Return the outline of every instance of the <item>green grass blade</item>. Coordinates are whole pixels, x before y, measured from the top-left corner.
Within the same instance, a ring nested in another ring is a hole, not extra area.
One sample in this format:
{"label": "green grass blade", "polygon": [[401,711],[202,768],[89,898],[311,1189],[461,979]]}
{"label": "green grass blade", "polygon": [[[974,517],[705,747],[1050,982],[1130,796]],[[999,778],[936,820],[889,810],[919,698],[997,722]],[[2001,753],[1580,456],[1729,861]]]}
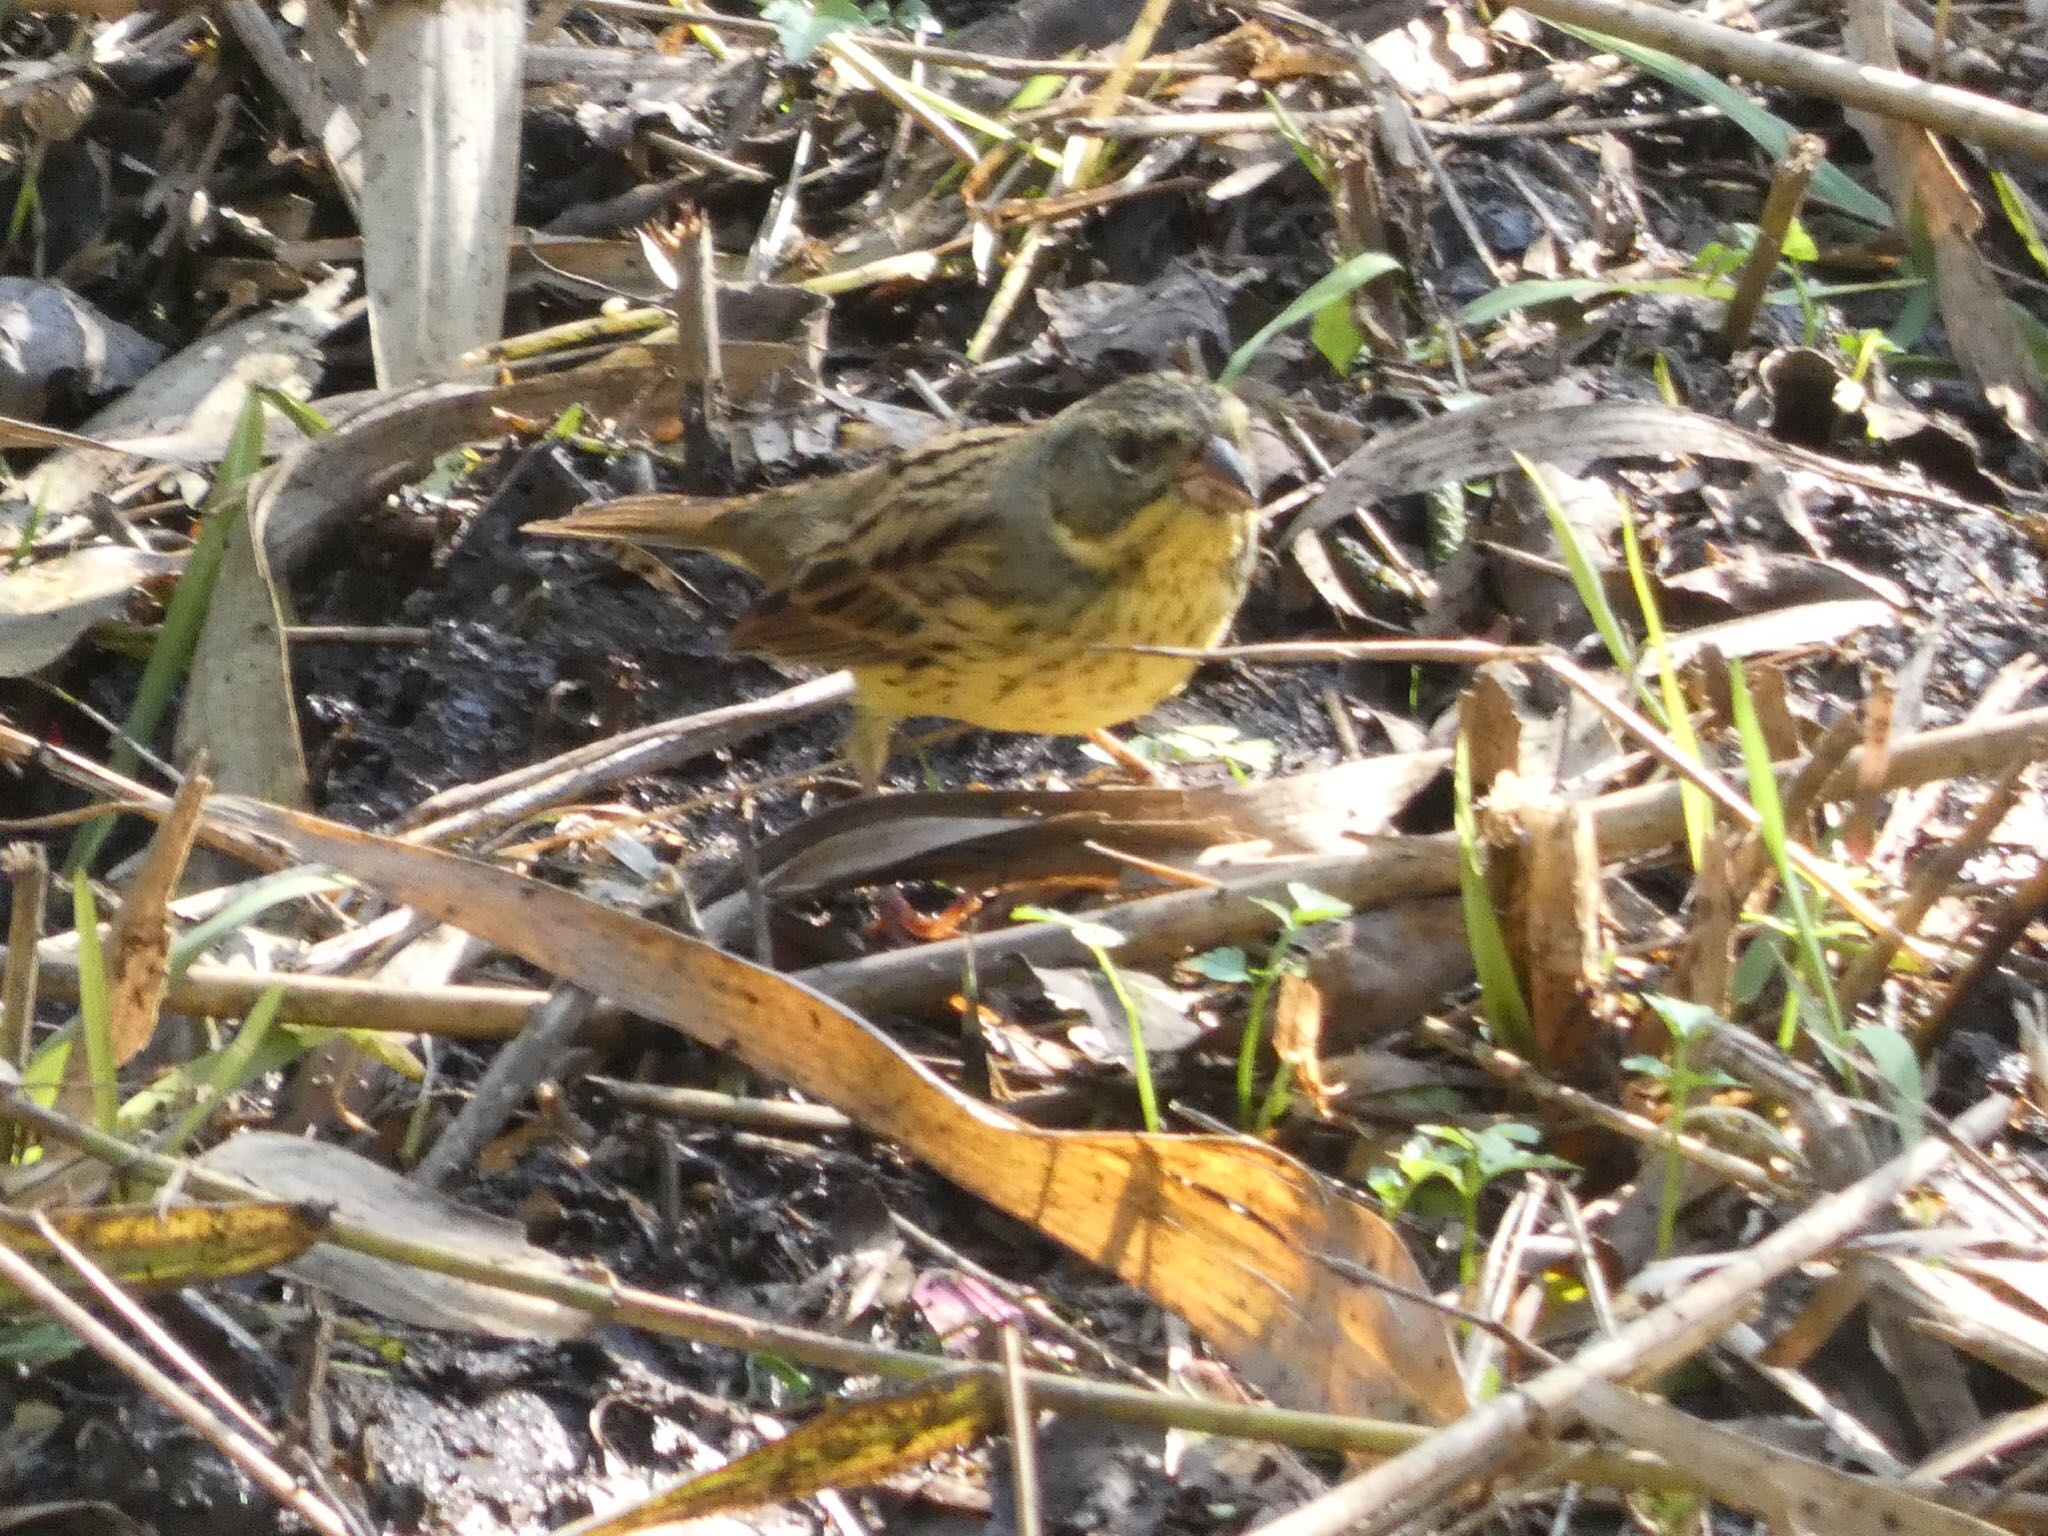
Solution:
{"label": "green grass blade", "polygon": [[280,1011],[286,992],[284,985],[269,987],[250,1009],[232,1043],[214,1058],[205,1074],[204,1091],[183,1113],[161,1150],[172,1155],[187,1143],[219,1109],[228,1097],[250,1079],[260,1051]]}
{"label": "green grass blade", "polygon": [[95,1127],[111,1135],[115,1131],[119,1107],[105,959],[99,931],[96,902],[84,871],[73,875],[74,923],[79,942],[78,961],[79,1008]]}
{"label": "green grass blade", "polygon": [[1726,300],[1735,292],[1732,284],[1724,280],[1700,276],[1675,278],[1626,280],[1591,278],[1535,279],[1507,284],[1465,304],[1457,313],[1461,325],[1480,326],[1521,310],[1559,302],[1642,294],[1670,293],[1711,300]]}
{"label": "green grass blade", "polygon": [[[1598,51],[1616,54],[1671,86],[1719,109],[1776,160],[1783,159],[1796,129],[1755,102],[1730,81],[1662,51],[1561,22],[1548,23]],[[1812,193],[1847,214],[1880,229],[1890,229],[1897,222],[1890,204],[1861,186],[1831,162],[1823,161],[1812,179]]]}
{"label": "green grass blade", "polygon": [[1260,351],[1279,333],[1309,318],[1326,305],[1343,298],[1371,280],[1400,268],[1400,262],[1383,252],[1367,251],[1348,259],[1295,299],[1234,353],[1220,374],[1218,382],[1226,385],[1241,375]]}
{"label": "green grass blade", "polygon": [[[1670,653],[1667,630],[1663,624],[1639,540],[1633,510],[1625,507],[1622,528],[1624,558],[1643,623],[1648,657],[1655,668],[1663,723],[1678,749],[1694,763],[1706,762]],[[1699,870],[1713,822],[1712,802],[1696,784],[1680,780],[1681,805],[1692,866]]]}
{"label": "green grass blade", "polygon": [[1496,1042],[1531,1060],[1532,1030],[1527,1005],[1519,986],[1484,871],[1472,794],[1469,747],[1461,734],[1454,751],[1454,825],[1458,839],[1460,891],[1468,938],[1481,991],[1481,1002]]}
{"label": "green grass blade", "polygon": [[1820,999],[1832,1036],[1825,1044],[1838,1048],[1846,1038],[1844,1022],[1819,933],[1808,902],[1804,881],[1791,863],[1787,828],[1768,746],[1739,660],[1729,661],[1732,712],[1744,759],[1752,802],[1760,816],[1759,834],[1775,865],[1791,914],[1796,941],[1808,982]]}
{"label": "green grass blade", "polygon": [[265,911],[301,897],[347,889],[349,883],[330,873],[299,870],[282,872],[255,882],[237,900],[175,939],[168,955],[168,977],[172,982],[183,976],[193,963],[218,942]]}
{"label": "green grass blade", "polygon": [[1632,675],[1636,666],[1636,651],[1607,598],[1604,583],[1555,494],[1533,463],[1517,450],[1516,461],[1533,486],[1553,530],[1576,593],[1616,667],[1626,675]]}
{"label": "green grass blade", "polygon": [[[264,435],[263,408],[252,391],[238,419],[209,495],[207,520],[170,601],[161,630],[124,725],[124,739],[116,743],[108,761],[115,773],[132,774],[138,759],[133,743],[153,741],[190,666],[230,537],[246,513],[248,484],[261,464]],[[83,828],[66,862],[70,872],[90,868],[114,822],[105,816]]]}

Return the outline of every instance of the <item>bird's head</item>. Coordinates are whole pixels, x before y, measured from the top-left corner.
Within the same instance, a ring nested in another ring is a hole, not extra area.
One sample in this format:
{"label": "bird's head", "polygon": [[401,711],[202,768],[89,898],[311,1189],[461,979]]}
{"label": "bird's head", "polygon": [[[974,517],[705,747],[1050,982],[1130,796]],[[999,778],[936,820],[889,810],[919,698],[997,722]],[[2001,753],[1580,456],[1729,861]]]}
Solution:
{"label": "bird's head", "polygon": [[1053,517],[1082,539],[1112,536],[1142,509],[1172,492],[1181,495],[1196,510],[1218,516],[1240,515],[1256,504],[1257,496],[1247,458],[1249,420],[1242,403],[1203,379],[1159,372],[1126,379],[1072,406],[1049,423],[1042,438],[1044,479]]}

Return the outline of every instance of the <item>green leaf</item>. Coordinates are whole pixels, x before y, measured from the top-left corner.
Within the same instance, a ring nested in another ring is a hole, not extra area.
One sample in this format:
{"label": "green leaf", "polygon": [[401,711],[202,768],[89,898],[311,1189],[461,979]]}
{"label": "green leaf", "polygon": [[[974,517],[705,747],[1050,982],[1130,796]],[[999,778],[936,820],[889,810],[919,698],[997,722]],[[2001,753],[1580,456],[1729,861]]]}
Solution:
{"label": "green leaf", "polygon": [[863,27],[869,18],[852,0],[771,0],[762,7],[762,18],[777,26],[779,46],[790,63],[801,63],[827,38],[836,32]]}
{"label": "green leaf", "polygon": [[1249,982],[1251,978],[1245,950],[1234,946],[1225,946],[1194,956],[1186,962],[1189,968],[1207,979],[1221,983],[1240,984]]}
{"label": "green leaf", "polygon": [[1275,117],[1282,137],[1289,145],[1302,165],[1320,185],[1327,186],[1330,180],[1329,169],[1309,141],[1303,129],[1275,94],[1269,90],[1265,92],[1265,101]]}
{"label": "green leaf", "polygon": [[1685,1040],[1719,1019],[1719,1015],[1712,1008],[1691,1001],[1658,994],[1646,994],[1644,1001],[1664,1024],[1675,1042]]}
{"label": "green leaf", "polygon": [[1894,1113],[1899,1121],[1904,1144],[1909,1147],[1923,1138],[1925,1129],[1925,1085],[1919,1061],[1911,1044],[1901,1032],[1885,1025],[1865,1024],[1851,1030],[1852,1038],[1863,1048],[1883,1080]]}
{"label": "green leaf", "polygon": [[1290,909],[1271,899],[1259,897],[1251,897],[1251,903],[1272,915],[1284,926],[1289,924],[1293,915]]}
{"label": "green leaf", "polygon": [[1051,923],[1066,929],[1085,947],[1097,951],[1113,948],[1125,942],[1127,936],[1113,927],[1081,917],[1033,905],[1024,905],[1013,909],[1010,915],[1013,921]]}
{"label": "green leaf", "polygon": [[1368,251],[1348,259],[1294,300],[1233,354],[1219,376],[1218,383],[1227,385],[1241,375],[1252,360],[1279,333],[1312,316],[1326,306],[1349,295],[1364,284],[1400,268],[1400,263],[1384,252]]}
{"label": "green leaf", "polygon": [[1688,278],[1621,280],[1587,278],[1528,280],[1506,285],[1467,303],[1458,313],[1461,324],[1471,327],[1482,326],[1519,310],[1553,303],[1645,293],[1673,293],[1708,299],[1729,298],[1731,289],[1710,279]]}
{"label": "green leaf", "polygon": [[1364,346],[1364,338],[1352,318],[1349,301],[1339,300],[1318,310],[1310,326],[1310,340],[1339,376],[1348,376],[1353,363]]}
{"label": "green leaf", "polygon": [[2004,172],[1992,170],[1989,174],[2000,203],[2009,223],[2038,267],[2048,273],[2048,242],[2044,242],[2031,200],[2013,182]]}
{"label": "green leaf", "polygon": [[1292,914],[1293,926],[1306,927],[1317,923],[1350,917],[1354,910],[1350,904],[1302,882],[1290,882],[1286,888],[1294,906]]}

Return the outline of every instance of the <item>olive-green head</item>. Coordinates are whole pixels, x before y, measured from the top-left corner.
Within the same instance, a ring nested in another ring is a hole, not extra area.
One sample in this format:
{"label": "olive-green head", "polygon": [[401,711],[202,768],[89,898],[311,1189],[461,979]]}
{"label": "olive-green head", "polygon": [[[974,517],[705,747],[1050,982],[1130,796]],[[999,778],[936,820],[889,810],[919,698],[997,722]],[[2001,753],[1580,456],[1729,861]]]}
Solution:
{"label": "olive-green head", "polygon": [[1083,539],[1113,535],[1143,508],[1176,491],[1202,513],[1238,516],[1256,505],[1257,497],[1247,459],[1249,418],[1241,402],[1205,380],[1182,374],[1154,373],[1123,380],[1070,407],[1035,434],[1050,511],[1060,524]]}

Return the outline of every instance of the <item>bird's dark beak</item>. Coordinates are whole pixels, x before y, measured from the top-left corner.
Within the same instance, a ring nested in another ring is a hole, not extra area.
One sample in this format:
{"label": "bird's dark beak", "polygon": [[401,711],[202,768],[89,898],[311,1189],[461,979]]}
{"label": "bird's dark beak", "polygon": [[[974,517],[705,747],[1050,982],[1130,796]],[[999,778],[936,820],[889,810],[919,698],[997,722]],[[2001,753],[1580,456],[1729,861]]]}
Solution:
{"label": "bird's dark beak", "polygon": [[1228,436],[1218,433],[1207,439],[1196,461],[1196,472],[1219,490],[1225,490],[1236,496],[1257,502],[1258,492],[1250,466],[1238,447]]}

